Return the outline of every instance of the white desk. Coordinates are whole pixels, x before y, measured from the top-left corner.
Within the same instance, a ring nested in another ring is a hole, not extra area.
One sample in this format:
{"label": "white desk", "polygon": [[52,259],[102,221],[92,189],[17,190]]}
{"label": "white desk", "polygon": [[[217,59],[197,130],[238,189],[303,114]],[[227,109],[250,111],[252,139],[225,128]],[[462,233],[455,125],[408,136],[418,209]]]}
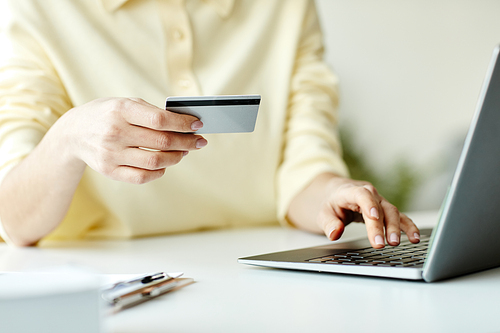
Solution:
{"label": "white desk", "polygon": [[[12,249],[0,243],[0,271],[12,271],[54,264],[74,263],[91,267],[106,273],[140,273],[164,270],[185,272],[185,276],[194,278],[197,282],[184,288],[109,317],[105,322],[111,332],[329,332],[500,332],[500,268],[433,284],[376,278],[347,276],[323,273],[302,272],[252,267],[236,263],[237,257],[328,243],[324,237],[278,227],[268,227],[204,232],[125,241],[111,241],[60,243],[43,248]],[[418,225],[427,225],[434,220],[436,214],[417,214],[412,216]],[[348,227],[345,240],[364,231],[362,224]]]}

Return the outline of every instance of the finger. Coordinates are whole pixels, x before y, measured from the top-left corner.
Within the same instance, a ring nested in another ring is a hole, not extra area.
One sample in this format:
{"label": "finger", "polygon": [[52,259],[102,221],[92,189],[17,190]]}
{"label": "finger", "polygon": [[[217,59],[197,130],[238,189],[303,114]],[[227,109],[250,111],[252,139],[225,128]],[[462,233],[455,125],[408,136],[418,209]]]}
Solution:
{"label": "finger", "polygon": [[112,179],[134,184],[144,184],[150,182],[159,178],[163,176],[166,170],[165,169],[153,170],[146,170],[132,167],[128,166],[119,166],[108,176]]}
{"label": "finger", "polygon": [[122,166],[127,166],[147,170],[157,170],[164,169],[170,166],[172,166],[180,162],[187,152],[183,151],[170,151],[166,152],[162,151],[151,151],[138,148],[129,148],[124,151],[118,164]]}
{"label": "finger", "polygon": [[332,241],[338,240],[342,235],[344,231],[345,226],[343,222],[335,215],[335,210],[331,207],[326,207],[320,211],[317,222],[320,227],[324,232],[327,237]]}
{"label": "finger", "polygon": [[379,219],[381,214],[380,199],[366,187],[362,186],[345,186],[342,190],[337,192],[335,196],[332,200],[340,208],[355,212],[363,213],[363,217],[367,216],[372,219]]}
{"label": "finger", "polygon": [[207,145],[208,141],[201,136],[197,135],[174,132],[166,131],[158,131],[136,126],[131,126],[131,127],[127,134],[125,144],[130,147],[141,147],[163,151],[178,150],[186,151],[199,149]]}
{"label": "finger", "polygon": [[381,203],[382,208],[384,211],[384,221],[387,241],[390,245],[395,246],[399,245],[401,232],[400,225],[401,218],[400,213],[396,207],[384,199]]}
{"label": "finger", "polygon": [[148,102],[141,98],[129,98],[133,101],[147,106],[155,107],[157,107],[152,104]]}
{"label": "finger", "polygon": [[420,232],[418,228],[411,219],[404,214],[401,214],[401,228],[406,234],[411,243],[419,243],[420,241]]}
{"label": "finger", "polygon": [[198,130],[203,127],[203,123],[196,117],[189,115],[180,114],[164,110],[145,102],[140,102],[130,99],[116,99],[112,101],[114,109],[121,112],[124,118],[128,123],[157,130],[183,132],[192,132]]}
{"label": "finger", "polygon": [[365,222],[368,238],[373,248],[378,249],[385,247],[384,234],[383,215],[378,219],[373,218],[369,215],[363,212],[363,217]]}
{"label": "finger", "polygon": [[377,248],[382,248],[385,246],[384,237],[384,212],[380,205],[378,196],[364,186],[360,187],[356,186],[357,187],[346,188],[345,192],[338,196],[338,206],[342,208],[361,213],[367,229],[367,233],[372,247]]}
{"label": "finger", "polygon": [[364,185],[363,186],[363,187],[369,190],[375,197],[380,199],[381,200],[383,199],[379,194],[376,188],[371,184],[366,184]]}

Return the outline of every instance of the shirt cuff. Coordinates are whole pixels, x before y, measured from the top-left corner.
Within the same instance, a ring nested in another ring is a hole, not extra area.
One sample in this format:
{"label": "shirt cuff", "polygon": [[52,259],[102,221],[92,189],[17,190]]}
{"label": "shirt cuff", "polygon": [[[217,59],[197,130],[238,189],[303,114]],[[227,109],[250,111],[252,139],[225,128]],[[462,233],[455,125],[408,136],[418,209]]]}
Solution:
{"label": "shirt cuff", "polygon": [[288,171],[286,175],[281,175],[281,179],[279,181],[281,184],[279,191],[281,192],[278,201],[277,217],[280,224],[287,226],[294,226],[287,218],[287,214],[292,200],[311,183],[318,176],[324,173],[332,173],[342,177],[349,177],[349,172],[346,165],[340,156],[331,156],[329,160],[322,163],[315,163],[292,171]]}

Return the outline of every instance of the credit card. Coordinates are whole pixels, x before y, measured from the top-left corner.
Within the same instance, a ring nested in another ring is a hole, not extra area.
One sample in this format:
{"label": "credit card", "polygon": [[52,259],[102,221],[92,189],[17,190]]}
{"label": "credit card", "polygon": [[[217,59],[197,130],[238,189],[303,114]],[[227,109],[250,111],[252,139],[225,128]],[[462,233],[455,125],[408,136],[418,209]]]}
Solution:
{"label": "credit card", "polygon": [[200,134],[225,133],[241,133],[254,131],[259,107],[261,99],[261,95],[219,95],[217,96],[197,96],[183,97],[175,96],[166,98],[166,110],[173,112],[192,115],[198,118],[204,123],[204,127],[195,133]]}

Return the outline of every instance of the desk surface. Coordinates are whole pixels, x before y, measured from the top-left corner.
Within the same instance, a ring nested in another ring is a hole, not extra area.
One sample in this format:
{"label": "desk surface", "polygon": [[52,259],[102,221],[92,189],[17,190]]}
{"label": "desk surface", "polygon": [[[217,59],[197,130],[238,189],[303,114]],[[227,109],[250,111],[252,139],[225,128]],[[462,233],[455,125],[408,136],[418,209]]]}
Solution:
{"label": "desk surface", "polygon": [[[255,228],[213,231],[124,241],[62,242],[41,248],[10,248],[0,243],[0,271],[17,271],[51,265],[73,263],[93,268],[105,273],[141,273],[165,270],[185,272],[185,276],[194,278],[196,282],[178,291],[160,297],[107,318],[105,323],[110,332],[327,332],[500,332],[500,268],[432,284],[377,278],[349,276],[325,273],[306,272],[261,268],[237,264],[236,259],[243,256],[324,244],[328,242],[324,237],[295,230],[276,227]],[[436,214],[410,214],[419,226],[430,226],[435,220]],[[342,239],[347,240],[364,233],[364,225],[351,225]]]}

